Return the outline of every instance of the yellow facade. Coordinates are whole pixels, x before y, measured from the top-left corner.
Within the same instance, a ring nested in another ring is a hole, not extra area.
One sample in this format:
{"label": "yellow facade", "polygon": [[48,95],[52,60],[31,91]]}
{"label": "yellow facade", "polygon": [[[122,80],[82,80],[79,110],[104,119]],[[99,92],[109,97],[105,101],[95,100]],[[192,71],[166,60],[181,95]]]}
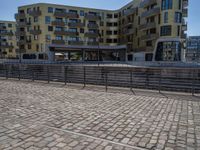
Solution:
{"label": "yellow facade", "polygon": [[[188,0],[182,0],[178,1],[172,0],[134,0],[118,10],[106,10],[87,8],[50,4],[40,3],[19,7],[16,16],[17,24],[18,28],[17,32],[17,36],[19,40],[19,48],[22,53],[46,52],[49,44],[62,45],[107,45],[111,46],[120,45],[127,45],[127,51],[129,55],[138,52],[152,52],[154,48],[156,40],[161,37],[178,38],[185,38],[185,33],[187,26],[184,21],[184,17],[187,17],[187,10]],[[165,6],[165,1],[171,1],[170,5]]]}
{"label": "yellow facade", "polygon": [[17,45],[15,33],[16,33],[16,23],[11,21],[0,21],[0,58],[16,58],[16,53]]}

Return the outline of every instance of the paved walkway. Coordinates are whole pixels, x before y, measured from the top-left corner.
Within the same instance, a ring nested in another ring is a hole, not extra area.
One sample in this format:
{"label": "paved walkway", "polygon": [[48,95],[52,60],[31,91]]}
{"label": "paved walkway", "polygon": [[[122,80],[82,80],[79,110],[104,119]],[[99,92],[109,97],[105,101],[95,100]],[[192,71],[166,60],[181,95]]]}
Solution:
{"label": "paved walkway", "polygon": [[116,93],[99,91],[95,91],[84,89],[68,88],[62,85],[20,81],[0,80],[0,150],[4,149],[21,150],[25,149],[30,150],[50,149],[55,150],[59,149],[68,150],[99,150],[103,149],[108,150],[122,150],[159,149],[164,149],[169,150],[174,149],[178,150],[187,149],[200,149],[200,98],[191,99],[190,96],[182,96],[184,99],[178,96],[160,96],[152,94],[148,96],[148,94],[143,95],[137,94]]}

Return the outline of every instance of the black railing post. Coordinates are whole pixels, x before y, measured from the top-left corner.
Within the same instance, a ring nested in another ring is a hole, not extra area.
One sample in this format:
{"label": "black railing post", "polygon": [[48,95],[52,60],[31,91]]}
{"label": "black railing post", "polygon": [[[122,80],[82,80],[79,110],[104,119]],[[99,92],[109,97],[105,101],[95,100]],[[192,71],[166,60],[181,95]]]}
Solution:
{"label": "black railing post", "polygon": [[106,93],[108,90],[108,73],[105,69],[105,83]]}
{"label": "black railing post", "polygon": [[49,70],[49,66],[47,66],[47,71],[48,83],[50,83],[50,75],[49,72],[50,74]]}
{"label": "black railing post", "polygon": [[64,67],[64,80],[66,81],[64,81],[66,86],[67,82],[67,77],[68,67],[66,67],[68,66]]}
{"label": "black railing post", "polygon": [[32,75],[32,81],[34,81],[34,69],[32,67],[31,71]]}
{"label": "black railing post", "polygon": [[84,89],[86,86],[86,70],[85,65],[83,69],[84,73]]}
{"label": "black railing post", "polygon": [[18,78],[20,81],[21,77],[21,72],[20,68],[21,70],[21,65],[19,63],[18,70]]}
{"label": "black railing post", "polygon": [[192,79],[192,96],[195,96],[195,85],[194,87],[195,83],[195,70],[193,70]]}
{"label": "black railing post", "polygon": [[162,74],[162,70],[160,68],[159,77],[159,93],[161,93],[161,86]]}
{"label": "black railing post", "polygon": [[133,78],[133,73],[131,69],[130,74],[130,90],[132,91]]}
{"label": "black railing post", "polygon": [[5,66],[5,76],[7,80],[8,78],[8,68],[6,64]]}

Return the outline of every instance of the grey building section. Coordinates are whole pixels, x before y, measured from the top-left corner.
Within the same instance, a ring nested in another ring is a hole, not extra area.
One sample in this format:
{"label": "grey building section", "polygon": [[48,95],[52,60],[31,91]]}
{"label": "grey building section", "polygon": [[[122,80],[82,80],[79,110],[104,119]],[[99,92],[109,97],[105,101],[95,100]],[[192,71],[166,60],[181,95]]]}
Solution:
{"label": "grey building section", "polygon": [[187,40],[187,45],[186,60],[189,61],[200,62],[200,36],[189,36]]}

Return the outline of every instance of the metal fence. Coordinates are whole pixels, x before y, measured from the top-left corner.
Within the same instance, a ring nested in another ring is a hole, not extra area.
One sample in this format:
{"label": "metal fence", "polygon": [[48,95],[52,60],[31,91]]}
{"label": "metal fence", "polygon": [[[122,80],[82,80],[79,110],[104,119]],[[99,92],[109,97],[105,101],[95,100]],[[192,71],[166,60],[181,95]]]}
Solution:
{"label": "metal fence", "polygon": [[27,79],[32,81],[39,80],[50,82],[63,82],[63,84],[74,83],[81,83],[84,87],[88,84],[92,84],[105,86],[106,92],[109,86],[128,87],[132,90],[134,88],[138,88],[153,89],[161,91],[163,90],[174,91],[179,91],[190,92],[193,94],[200,93],[200,68],[179,68],[171,67],[173,68],[165,67],[133,67],[109,66],[102,66],[66,65],[56,65],[50,64],[46,65],[32,64],[0,64],[0,77],[8,79],[11,78],[23,79]]}

